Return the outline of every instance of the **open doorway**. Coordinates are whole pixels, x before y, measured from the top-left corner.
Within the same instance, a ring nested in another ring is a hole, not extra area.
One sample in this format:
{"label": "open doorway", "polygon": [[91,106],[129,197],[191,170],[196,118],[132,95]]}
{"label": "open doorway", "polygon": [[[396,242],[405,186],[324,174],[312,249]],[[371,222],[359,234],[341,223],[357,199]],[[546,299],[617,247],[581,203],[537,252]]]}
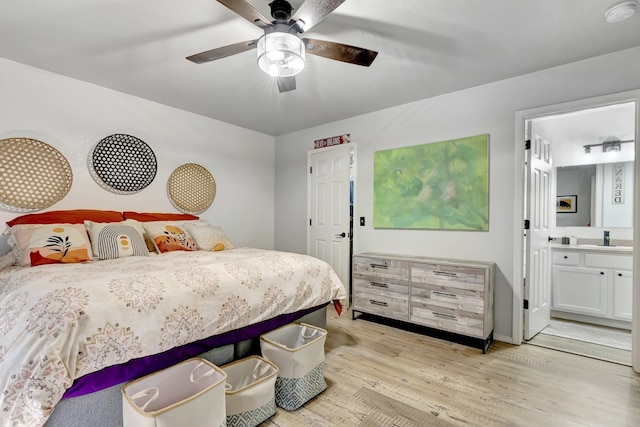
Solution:
{"label": "open doorway", "polygon": [[624,102],[538,117],[529,122],[535,137],[543,134],[552,151],[553,164],[550,175],[551,197],[548,236],[550,271],[550,305],[549,324],[528,342],[535,344],[631,365],[632,276],[633,232],[633,193],[635,142],[635,102]]}
{"label": "open doorway", "polygon": [[[514,327],[524,330],[532,303],[526,299],[531,295],[534,299],[545,295],[544,287],[530,291],[531,279],[548,273],[547,306],[549,317],[546,322],[530,321],[530,325],[538,325],[528,337],[525,329],[522,339],[531,339],[557,319],[561,324],[548,327],[560,336],[564,329],[577,329],[577,341],[587,334],[589,340],[612,345],[607,333],[626,332],[627,364],[632,362],[630,332],[638,322],[632,322],[634,277],[633,270],[633,250],[634,228],[638,226],[638,219],[634,220],[635,172],[638,93],[629,96],[619,95],[541,108],[517,114],[517,126],[533,144],[539,130],[550,153],[549,191],[547,196],[549,209],[544,238],[551,240],[532,248],[528,240],[534,231],[525,230],[519,243],[523,249],[519,271],[524,282],[521,300],[514,298]],[[541,204],[521,203],[529,200],[537,190],[531,184],[537,177],[526,172],[532,161],[528,152],[523,149],[520,153],[525,164],[520,210],[526,220]],[[582,325],[594,325],[594,332],[580,331]],[[544,299],[540,299],[541,304],[533,306],[537,312],[543,312]],[[623,198],[614,201],[614,192],[621,189]],[[588,178],[586,184],[579,188],[578,177]],[[622,182],[617,186],[612,180],[614,176],[622,176]]]}

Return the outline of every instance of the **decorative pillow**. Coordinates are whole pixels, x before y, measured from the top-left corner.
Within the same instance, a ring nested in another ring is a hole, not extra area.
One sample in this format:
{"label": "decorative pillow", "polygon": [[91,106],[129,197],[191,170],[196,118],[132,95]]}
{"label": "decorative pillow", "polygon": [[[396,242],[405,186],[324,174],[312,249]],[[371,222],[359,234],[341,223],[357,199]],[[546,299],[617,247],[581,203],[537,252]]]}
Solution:
{"label": "decorative pillow", "polygon": [[115,223],[100,223],[89,221],[85,221],[85,225],[89,234],[93,255],[101,260],[118,258],[132,256],[147,256],[149,252],[143,236],[144,230],[141,223],[131,220]]}
{"label": "decorative pillow", "polygon": [[193,224],[184,224],[188,231],[195,241],[199,249],[210,251],[219,251],[227,249],[234,249],[235,245],[231,242],[225,234],[222,228],[218,226],[214,226]]}
{"label": "decorative pillow", "polygon": [[200,217],[189,214],[173,213],[142,213],[127,211],[123,212],[124,219],[131,219],[136,220],[141,222],[162,221],[177,221],[196,220]]}
{"label": "decorative pillow", "polygon": [[39,213],[28,214],[17,217],[6,223],[10,227],[21,224],[59,224],[63,223],[70,224],[81,224],[86,220],[90,220],[96,222],[118,222],[124,220],[122,212],[101,210],[81,209],[75,210],[62,210]]}
{"label": "decorative pillow", "polygon": [[199,219],[195,220],[191,220],[169,221],[165,220],[161,221],[149,221],[143,222],[131,219],[124,220],[126,221],[132,221],[140,225],[145,241],[147,248],[150,253],[157,253],[158,251],[157,247],[153,239],[143,226],[151,224],[158,224],[165,225],[170,222],[173,225],[179,226],[184,229],[187,224],[209,225],[208,221]]}
{"label": "decorative pillow", "polygon": [[171,222],[151,222],[143,224],[147,234],[151,239],[159,252],[162,253],[179,250],[193,251],[198,250],[196,243],[182,224]]}
{"label": "decorative pillow", "polygon": [[50,224],[38,226],[15,226],[10,229],[10,236],[8,243],[13,246],[17,254],[19,264],[23,266],[35,266],[44,264],[63,263],[72,263],[88,261],[92,257],[91,248],[85,226],[81,224]]}
{"label": "decorative pillow", "polygon": [[0,256],[0,270],[1,270],[9,266],[15,265],[16,261],[14,251],[10,251],[10,252],[2,256]]}

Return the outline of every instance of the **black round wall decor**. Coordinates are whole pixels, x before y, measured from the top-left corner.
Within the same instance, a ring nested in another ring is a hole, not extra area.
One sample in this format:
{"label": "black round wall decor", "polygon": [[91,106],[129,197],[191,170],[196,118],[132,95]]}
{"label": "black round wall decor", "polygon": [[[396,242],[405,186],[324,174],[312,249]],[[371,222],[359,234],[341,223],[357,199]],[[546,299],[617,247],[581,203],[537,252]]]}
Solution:
{"label": "black round wall decor", "polygon": [[136,137],[124,134],[114,134],[106,137],[96,144],[89,158],[89,171],[98,184],[107,190],[115,193],[124,194],[136,193],[147,187],[154,180],[157,170],[157,161],[154,153],[146,143]]}

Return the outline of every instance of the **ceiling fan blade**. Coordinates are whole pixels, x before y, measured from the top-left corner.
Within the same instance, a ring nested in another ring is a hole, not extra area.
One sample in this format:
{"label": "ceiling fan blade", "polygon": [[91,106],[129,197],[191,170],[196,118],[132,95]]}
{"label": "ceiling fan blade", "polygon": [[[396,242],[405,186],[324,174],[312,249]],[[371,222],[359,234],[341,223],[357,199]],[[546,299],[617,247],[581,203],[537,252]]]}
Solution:
{"label": "ceiling fan blade", "polygon": [[277,78],[277,82],[278,88],[280,93],[290,91],[296,89],[296,81],[294,76],[289,76],[291,77],[279,77]]}
{"label": "ceiling fan blade", "polygon": [[379,53],[374,51],[344,44],[316,39],[303,38],[306,48],[306,52],[315,55],[348,63],[369,67]]}
{"label": "ceiling fan blade", "polygon": [[209,62],[256,48],[257,40],[251,40],[230,45],[214,49],[189,56],[186,59],[198,64]]}
{"label": "ceiling fan blade", "polygon": [[218,0],[218,2],[222,4],[240,16],[262,28],[268,26],[272,25],[270,19],[266,17],[245,0]]}
{"label": "ceiling fan blade", "polygon": [[307,31],[314,26],[332,12],[346,0],[306,0],[296,11],[292,18],[294,21],[298,21],[302,20],[305,24],[299,23],[299,26],[302,31]]}

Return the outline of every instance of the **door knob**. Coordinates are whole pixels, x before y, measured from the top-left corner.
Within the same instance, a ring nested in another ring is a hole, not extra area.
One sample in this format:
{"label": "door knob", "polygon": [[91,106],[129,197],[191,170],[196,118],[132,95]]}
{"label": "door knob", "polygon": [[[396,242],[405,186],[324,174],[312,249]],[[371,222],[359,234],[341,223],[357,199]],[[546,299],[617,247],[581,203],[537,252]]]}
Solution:
{"label": "door knob", "polygon": [[343,233],[337,234],[336,233],[335,237],[342,237],[342,238],[346,237],[346,233],[345,232],[341,232]]}

